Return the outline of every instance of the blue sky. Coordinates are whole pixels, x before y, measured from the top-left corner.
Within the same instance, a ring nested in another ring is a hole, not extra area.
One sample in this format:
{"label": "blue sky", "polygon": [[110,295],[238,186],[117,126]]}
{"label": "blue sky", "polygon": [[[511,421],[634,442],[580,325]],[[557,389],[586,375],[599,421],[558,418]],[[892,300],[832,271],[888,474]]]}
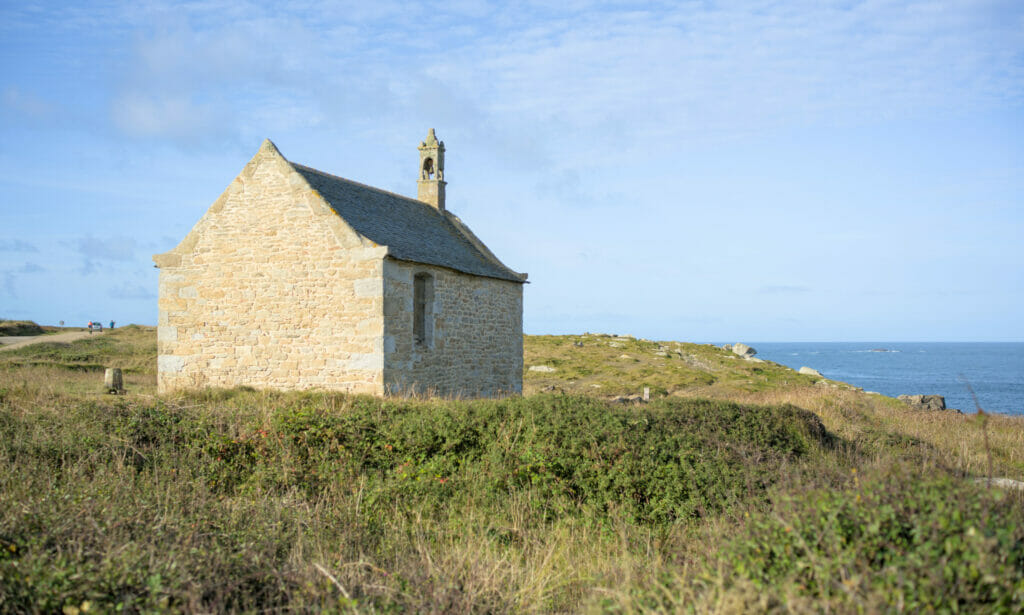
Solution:
{"label": "blue sky", "polygon": [[604,331],[691,341],[1024,340],[1024,4],[1017,2],[635,2],[253,3],[223,2],[2,3],[0,25],[0,317],[80,324],[92,319],[155,324],[157,272],[149,256],[173,248],[268,137],[293,161],[401,193],[415,196],[417,145],[431,126],[447,144],[448,205],[513,269],[529,272],[524,319],[527,333]]}

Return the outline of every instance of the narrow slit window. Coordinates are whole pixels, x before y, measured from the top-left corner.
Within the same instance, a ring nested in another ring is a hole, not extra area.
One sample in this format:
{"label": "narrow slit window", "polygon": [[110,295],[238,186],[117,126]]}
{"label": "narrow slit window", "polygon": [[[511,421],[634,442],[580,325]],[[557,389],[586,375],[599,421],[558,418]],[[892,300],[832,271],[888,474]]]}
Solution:
{"label": "narrow slit window", "polygon": [[433,289],[433,278],[428,274],[417,274],[414,278],[413,288],[414,294],[413,335],[416,346],[429,346],[431,342],[432,326],[430,320]]}

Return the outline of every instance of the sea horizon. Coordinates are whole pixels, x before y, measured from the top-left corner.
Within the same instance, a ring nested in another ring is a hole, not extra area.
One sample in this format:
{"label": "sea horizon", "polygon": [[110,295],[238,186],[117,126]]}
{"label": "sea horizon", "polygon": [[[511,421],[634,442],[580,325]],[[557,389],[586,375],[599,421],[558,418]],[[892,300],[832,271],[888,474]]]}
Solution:
{"label": "sea horizon", "polygon": [[970,389],[976,394],[978,404],[986,412],[1024,416],[1024,342],[939,342],[869,341],[865,342],[744,342],[756,349],[758,357],[796,369],[805,366],[818,370],[824,377],[888,396],[927,394],[942,395],[946,400],[947,407],[969,413],[977,411]]}

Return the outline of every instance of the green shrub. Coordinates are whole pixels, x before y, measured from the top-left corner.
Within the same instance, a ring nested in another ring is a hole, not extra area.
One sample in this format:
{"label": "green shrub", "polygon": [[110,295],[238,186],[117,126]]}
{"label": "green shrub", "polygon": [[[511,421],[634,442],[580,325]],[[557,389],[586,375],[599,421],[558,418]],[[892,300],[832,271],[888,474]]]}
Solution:
{"label": "green shrub", "polygon": [[994,612],[1017,613],[1024,611],[1024,511],[1021,497],[983,489],[957,479],[895,473],[840,491],[820,490],[786,498],[773,512],[755,516],[742,533],[721,550],[715,567],[731,571],[731,579],[749,582],[780,605],[800,597],[846,610],[920,612]]}
{"label": "green shrub", "polygon": [[[342,414],[315,407],[290,408],[275,415],[274,433],[222,443],[220,461],[237,465],[239,472],[254,474],[261,463],[275,464],[274,454],[285,455],[298,467],[289,484],[314,492],[333,479],[368,476],[379,493],[368,494],[368,502],[400,500],[411,507],[437,506],[462,491],[497,503],[516,490],[529,489],[549,516],[586,510],[602,515],[614,509],[640,523],[660,523],[696,518],[723,510],[731,502],[756,494],[773,481],[782,462],[800,457],[828,438],[815,416],[790,406],[753,408],[722,402],[667,400],[639,408],[614,406],[586,397],[540,396],[492,402],[421,404],[359,399]],[[761,462],[748,464],[751,455]]]}
{"label": "green shrub", "polygon": [[[475,402],[419,402],[317,394],[271,395],[236,390],[211,396],[206,403],[116,400],[74,403],[60,409],[0,410],[0,611],[58,611],[88,603],[99,611],[312,609],[345,607],[332,582],[312,569],[302,552],[328,550],[346,561],[399,562],[384,580],[391,589],[370,601],[380,609],[421,610],[442,594],[462,604],[491,604],[500,610],[513,610],[513,594],[488,593],[471,600],[449,581],[401,563],[469,532],[496,548],[522,553],[550,529],[570,523],[613,538],[621,528],[672,528],[763,496],[784,465],[804,458],[828,439],[814,416],[792,407],[747,407],[726,403],[674,399],[629,409],[586,398],[554,396]],[[465,569],[458,573],[489,580],[488,572]],[[573,604],[569,593],[550,605]]]}
{"label": "green shrub", "polygon": [[33,321],[17,321],[0,319],[0,336],[33,336],[42,335],[46,332],[43,328]]}

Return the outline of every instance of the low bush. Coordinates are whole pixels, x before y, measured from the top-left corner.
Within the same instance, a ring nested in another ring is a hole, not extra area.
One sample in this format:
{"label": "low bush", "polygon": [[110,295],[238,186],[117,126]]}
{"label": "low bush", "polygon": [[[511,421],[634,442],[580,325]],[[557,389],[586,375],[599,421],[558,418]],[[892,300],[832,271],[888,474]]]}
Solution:
{"label": "low bush", "polygon": [[32,321],[20,321],[0,319],[0,336],[33,336],[45,334],[45,330],[39,325]]}
{"label": "low bush", "polygon": [[790,496],[771,514],[759,515],[721,554],[723,567],[784,603],[791,595],[827,604],[870,611],[926,612],[930,611],[1018,613],[1024,611],[1024,509],[1019,495],[987,490],[947,476],[923,476],[914,473],[894,472],[839,491],[819,490],[797,497]]}
{"label": "low bush", "polygon": [[[813,415],[790,406],[748,407],[722,402],[667,400],[629,409],[586,398],[551,396],[475,402],[422,402],[312,394],[276,395],[237,391],[204,404],[118,401],[80,403],[61,410],[8,408],[0,414],[0,570],[0,611],[54,611],[87,603],[101,610],[219,610],[345,606],[332,581],[296,558],[298,553],[334,553],[329,559],[352,559],[392,570],[384,580],[385,592],[355,582],[351,595],[375,607],[419,610],[440,595],[466,600],[432,572],[426,577],[414,565],[424,551],[452,555],[450,540],[470,540],[502,562],[534,549],[532,536],[558,535],[557,527],[594,528],[596,541],[612,540],[622,528],[671,529],[762,498],[784,468],[820,450],[829,438]],[[488,590],[468,603],[508,611],[525,605],[490,580]],[[539,600],[553,608],[579,599],[546,591]],[[261,403],[232,419],[232,408]],[[482,571],[470,566],[468,584]]]}
{"label": "low bush", "polygon": [[679,595],[688,595],[694,604],[740,612],[905,612],[1024,613],[1024,496],[992,490],[955,478],[895,468],[861,482],[855,475],[848,489],[817,489],[783,496],[767,511],[756,513],[704,561],[701,573],[665,578],[631,597],[625,610],[675,610]]}

